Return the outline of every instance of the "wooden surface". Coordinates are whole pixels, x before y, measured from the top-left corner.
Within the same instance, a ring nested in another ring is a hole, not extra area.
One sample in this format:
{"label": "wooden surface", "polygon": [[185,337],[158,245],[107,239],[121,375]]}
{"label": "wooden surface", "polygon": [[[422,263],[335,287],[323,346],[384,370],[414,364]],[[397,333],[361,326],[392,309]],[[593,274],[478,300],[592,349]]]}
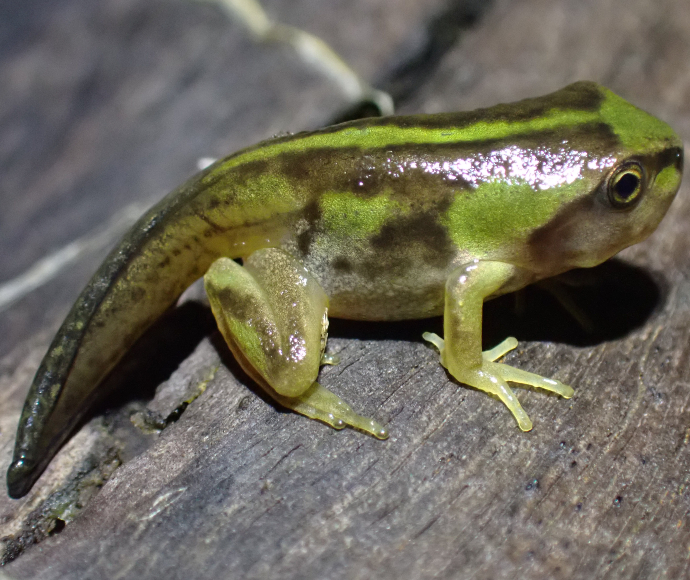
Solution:
{"label": "wooden surface", "polygon": [[[536,427],[522,434],[500,402],[451,381],[420,337],[422,330],[439,330],[440,320],[390,324],[333,323],[328,351],[341,355],[341,365],[324,368],[321,381],[363,412],[387,424],[392,436],[384,443],[349,430],[338,432],[269,404],[232,360],[214,328],[199,288],[152,332],[111,378],[123,388],[67,444],[29,496],[17,502],[0,493],[0,536],[4,544],[2,577],[55,579],[382,578],[682,578],[690,576],[690,409],[690,183],[686,183],[659,230],[647,241],[577,282],[570,295],[595,325],[588,334],[543,290],[529,289],[517,302],[508,296],[486,307],[485,340],[490,345],[513,333],[522,343],[506,362],[570,383],[577,392],[570,401],[519,388],[519,397]],[[50,252],[98,229],[128,203],[153,201],[194,171],[197,157],[218,156],[278,132],[319,126],[338,116],[348,104],[337,88],[282,47],[256,45],[212,6],[176,0],[27,0],[0,6],[0,282],[15,277]],[[422,2],[414,0],[264,0],[273,17],[325,37],[367,80],[396,94],[403,112],[465,109],[542,94],[578,79],[596,80],[672,124],[686,139],[690,134],[690,15],[685,0]],[[19,411],[31,378],[55,329],[106,250],[87,252],[80,261],[0,314],[0,472],[8,465]]]}

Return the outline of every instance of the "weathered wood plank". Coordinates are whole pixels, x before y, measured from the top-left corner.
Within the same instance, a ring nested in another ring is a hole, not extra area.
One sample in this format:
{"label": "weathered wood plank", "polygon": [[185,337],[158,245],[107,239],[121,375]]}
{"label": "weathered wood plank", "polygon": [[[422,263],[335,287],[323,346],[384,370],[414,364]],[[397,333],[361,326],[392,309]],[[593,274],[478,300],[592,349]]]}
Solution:
{"label": "weathered wood plank", "polygon": [[[690,186],[685,184],[660,230],[644,244],[625,252],[625,260],[600,269],[572,297],[596,324],[589,335],[539,289],[525,293],[523,318],[517,316],[510,296],[487,306],[486,339],[492,343],[511,333],[525,341],[507,362],[572,384],[577,392],[570,402],[523,389],[518,396],[536,424],[531,434],[520,433],[500,403],[451,381],[418,335],[439,325],[439,320],[380,325],[333,322],[329,351],[341,354],[341,365],[323,370],[322,383],[389,427],[391,438],[383,443],[348,430],[337,432],[269,405],[226,352],[195,292],[115,378],[134,387],[105,414],[97,414],[69,444],[25,504],[0,498],[3,530],[10,530],[32,508],[73,506],[75,493],[88,505],[78,518],[4,568],[11,578],[426,578],[683,578],[688,572],[689,519],[690,259]],[[152,37],[150,63],[141,70],[128,48],[112,58],[123,76],[106,84],[120,92],[100,106],[95,98],[82,130],[105,148],[108,133],[120,152],[107,162],[116,183],[108,185],[104,168],[90,179],[122,198],[161,189],[188,171],[195,158],[261,130],[274,131],[286,117],[309,127],[336,110],[320,83],[300,88],[306,77],[281,61],[277,65],[257,48],[227,35],[207,7],[199,14],[180,2],[146,4],[131,0],[99,7],[101,27],[115,20],[141,43]],[[595,79],[672,123],[686,138],[690,133],[687,62],[690,55],[690,17],[682,0],[579,2],[501,1],[453,49],[405,105],[405,111],[467,108],[543,93],[579,78]],[[366,57],[366,47],[413,41],[424,29],[425,16],[411,3],[401,3],[391,34],[356,33],[358,14],[366,13],[385,30],[386,4],[360,0],[353,17],[346,3],[303,2],[290,23],[305,26],[311,13],[318,34],[333,34],[335,47],[358,63]],[[56,324],[58,312],[15,335],[33,338],[18,345],[0,369],[3,401],[0,428],[3,469],[9,459],[9,443],[23,393],[49,336],[33,332]],[[21,200],[18,220],[42,215],[84,232],[95,224],[116,206],[70,208],[87,193],[63,183],[79,183],[79,167],[44,198]],[[141,84],[148,76],[156,112],[134,114],[115,134],[102,124],[119,107],[142,107]],[[270,87],[281,68],[296,80],[290,95],[255,86],[239,87],[230,79],[257,76]],[[234,127],[229,114],[210,94],[228,101],[257,96],[257,113],[246,103],[247,124]],[[25,265],[47,247],[71,236],[28,231]],[[85,2],[65,0],[51,16],[67,23],[74,17],[91,31]],[[163,140],[147,139],[152,115],[173,124]],[[135,410],[138,424],[168,422],[159,434],[142,434],[126,418]],[[391,70],[392,51],[378,49],[371,72]],[[18,222],[6,237],[2,219],[0,239],[3,248],[23,238]],[[52,296],[47,289],[38,304],[26,299],[15,307],[33,314]],[[169,376],[149,405],[138,400],[137,389],[151,390]],[[29,183],[30,192],[52,179],[55,170]],[[294,2],[274,5],[285,21]],[[286,100],[268,120],[275,94]],[[203,127],[186,142],[180,137],[198,124]],[[123,165],[139,176],[116,177]],[[33,522],[57,522],[42,512]],[[213,46],[224,54],[204,60]],[[353,47],[348,45],[347,25],[353,27]],[[216,85],[222,66],[232,67]],[[29,169],[16,169],[17,184]],[[155,371],[133,384],[146,368]],[[91,475],[76,478],[75,466]],[[161,343],[185,332],[188,338]],[[236,64],[240,54],[252,64]],[[163,152],[174,162],[166,169]]]}

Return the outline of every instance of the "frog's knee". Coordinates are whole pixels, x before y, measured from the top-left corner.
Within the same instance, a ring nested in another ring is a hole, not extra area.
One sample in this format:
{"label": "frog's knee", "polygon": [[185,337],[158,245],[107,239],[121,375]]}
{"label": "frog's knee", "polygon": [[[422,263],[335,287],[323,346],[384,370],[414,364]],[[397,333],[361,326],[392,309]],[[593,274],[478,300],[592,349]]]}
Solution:
{"label": "frog's knee", "polygon": [[219,327],[229,346],[246,372],[269,391],[288,398],[298,397],[312,386],[316,380],[326,340],[328,299],[318,283],[301,264],[280,249],[268,248],[256,252],[247,258],[242,266],[229,259],[222,258],[213,263],[205,277],[205,284],[211,307]]}

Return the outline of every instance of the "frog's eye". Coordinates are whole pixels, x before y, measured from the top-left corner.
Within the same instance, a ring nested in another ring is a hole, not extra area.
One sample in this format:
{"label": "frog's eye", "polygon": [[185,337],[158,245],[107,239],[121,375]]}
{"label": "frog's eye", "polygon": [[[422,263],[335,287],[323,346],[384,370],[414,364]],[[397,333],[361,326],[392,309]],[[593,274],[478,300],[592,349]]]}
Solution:
{"label": "frog's eye", "polygon": [[608,198],[611,204],[617,208],[628,208],[635,204],[641,197],[644,189],[645,177],[643,168],[638,162],[629,162],[623,164],[613,171],[608,181],[607,188]]}

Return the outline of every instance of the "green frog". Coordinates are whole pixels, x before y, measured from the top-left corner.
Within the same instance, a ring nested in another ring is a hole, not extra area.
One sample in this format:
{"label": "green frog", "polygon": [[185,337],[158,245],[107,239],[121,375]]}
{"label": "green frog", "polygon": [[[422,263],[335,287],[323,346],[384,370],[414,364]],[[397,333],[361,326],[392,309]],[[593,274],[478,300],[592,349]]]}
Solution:
{"label": "green frog", "polygon": [[441,363],[456,380],[498,397],[513,414],[520,429],[528,432],[533,425],[507,383],[523,383],[569,398],[574,391],[567,385],[495,361],[518,344],[513,337],[482,353],[482,309],[484,301],[570,269],[595,266],[654,231],[681,185],[683,142],[669,126],[594,82],[577,82],[549,95],[467,112],[366,119],[268,140],[218,161],[175,190],[143,216],[105,260],[73,306],[37,371],[20,419],[13,460],[6,476],[11,497],[25,495],[97,395],[99,384],[144,331],[175,302],[185,288],[203,275],[213,314],[230,350],[250,377],[283,406],[337,428],[350,426],[384,440],[388,430],[374,419],[361,416],[316,380],[324,355],[329,316],[361,320],[401,320],[444,315],[444,337],[424,334],[439,350]]}

